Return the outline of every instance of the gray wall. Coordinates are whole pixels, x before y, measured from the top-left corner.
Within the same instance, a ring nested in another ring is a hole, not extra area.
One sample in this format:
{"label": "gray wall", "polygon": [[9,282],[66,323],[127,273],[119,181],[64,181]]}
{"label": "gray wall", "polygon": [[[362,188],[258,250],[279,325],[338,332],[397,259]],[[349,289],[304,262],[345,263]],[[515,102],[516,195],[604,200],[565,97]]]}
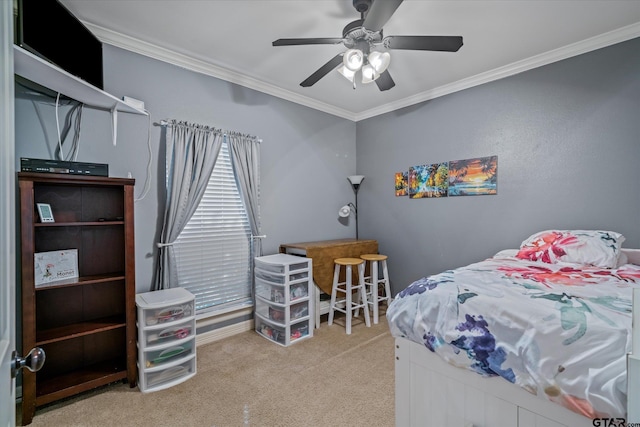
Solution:
{"label": "gray wall", "polygon": [[[104,111],[84,110],[79,161],[109,163],[111,176],[126,176],[129,171],[137,181],[136,196],[141,196],[146,176],[148,128],[153,156],[150,192],[136,204],[136,257],[138,293],[149,290],[154,269],[155,243],[162,203],[163,145],[161,128],[152,123],[173,118],[254,134],[262,138],[262,210],[265,253],[276,253],[279,243],[351,237],[355,235],[353,220],[346,224],[338,220],[337,209],[354,197],[345,176],[355,173],[357,152],[357,172],[366,176],[359,193],[360,238],[378,238],[381,252],[388,254],[391,280],[395,292],[422,276],[486,258],[501,249],[517,247],[530,233],[549,228],[595,228],[617,230],[627,237],[626,247],[640,247],[638,174],[635,169],[640,155],[640,39],[636,39],[360,122],[352,122],[220,80],[107,45],[104,50],[105,90],[117,97],[130,96],[144,101],[151,114],[151,123],[143,116],[119,114],[118,146],[111,145],[110,115]],[[417,164],[498,155],[498,195],[415,200],[394,196],[394,174]],[[52,105],[41,104],[45,133],[30,100],[16,99],[16,157],[49,158],[45,134],[51,145],[56,131]]]}
{"label": "gray wall", "polygon": [[[378,239],[381,252],[389,255],[389,268],[394,294],[420,277],[484,259],[505,248],[515,248],[532,233],[546,229],[603,229],[619,231],[627,237],[624,247],[640,247],[640,200],[638,162],[640,158],[640,38],[609,47],[363,121],[357,123],[357,172],[366,176],[359,193],[360,237]],[[498,155],[498,194],[494,196],[475,196],[433,199],[412,199],[394,196],[394,173],[408,170],[410,166],[492,155]]]}
{"label": "gray wall", "polygon": [[[145,116],[126,114],[118,115],[118,140],[115,148],[111,141],[111,120],[108,112],[86,109],[83,115],[78,161],[109,163],[110,176],[126,177],[129,171],[136,180],[136,198],[141,196],[145,182],[148,157],[147,134],[149,126],[153,160],[150,177],[150,190],[146,197],[135,204],[136,228],[136,287],[138,292],[149,292],[155,266],[155,244],[161,221],[159,214],[163,206],[164,146],[161,128],[152,124],[164,119],[178,119],[256,135],[263,139],[261,150],[261,209],[263,232],[268,236],[263,242],[263,253],[276,253],[281,243],[351,237],[355,236],[355,225],[340,223],[337,213],[340,206],[353,199],[353,193],[346,177],[355,173],[355,123],[271,96],[114,47],[104,45],[104,72],[105,90],[117,97],[130,96],[145,102],[145,107],[151,114],[151,124]],[[16,98],[16,163],[19,169],[19,157],[50,158],[50,148],[55,142],[55,112],[52,104],[39,104],[45,126],[41,125],[32,100]]]}

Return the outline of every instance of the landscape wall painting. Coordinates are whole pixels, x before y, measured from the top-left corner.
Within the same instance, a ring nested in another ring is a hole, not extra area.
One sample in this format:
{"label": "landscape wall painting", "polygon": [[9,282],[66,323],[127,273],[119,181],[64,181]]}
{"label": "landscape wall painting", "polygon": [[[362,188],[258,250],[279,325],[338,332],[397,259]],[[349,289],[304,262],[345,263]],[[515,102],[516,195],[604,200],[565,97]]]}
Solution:
{"label": "landscape wall painting", "polygon": [[421,165],[410,167],[409,172],[409,198],[424,198],[447,197],[448,177],[448,162]]}
{"label": "landscape wall painting", "polygon": [[395,175],[395,196],[408,196],[408,172],[397,172]]}
{"label": "landscape wall painting", "polygon": [[497,195],[497,156],[487,156],[487,157],[459,160],[415,166],[410,167],[408,172],[395,172],[395,196],[408,196],[412,199],[483,195]]}
{"label": "landscape wall painting", "polygon": [[493,195],[497,194],[497,156],[451,161],[449,163],[448,188],[448,193],[449,197],[458,196],[483,195]]}

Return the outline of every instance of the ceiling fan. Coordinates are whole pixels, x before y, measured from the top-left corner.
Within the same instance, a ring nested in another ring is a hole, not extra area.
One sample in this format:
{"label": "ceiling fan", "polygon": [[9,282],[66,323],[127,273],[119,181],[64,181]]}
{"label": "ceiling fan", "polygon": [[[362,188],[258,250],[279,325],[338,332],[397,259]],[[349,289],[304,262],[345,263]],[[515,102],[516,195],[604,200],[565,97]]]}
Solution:
{"label": "ceiling fan", "polygon": [[[381,92],[390,89],[396,85],[387,69],[390,62],[390,55],[388,49],[457,52],[464,43],[461,36],[383,36],[383,27],[404,0],[353,0],[353,7],[361,14],[361,18],[346,25],[341,38],[293,38],[279,39],[273,42],[273,46],[311,45],[324,44],[344,44],[348,51],[338,54],[299,84],[304,87],[310,87],[331,71],[338,67],[338,71],[353,83],[354,90],[356,86],[356,73],[361,72],[363,84],[375,81]],[[385,50],[375,50],[381,47]]]}

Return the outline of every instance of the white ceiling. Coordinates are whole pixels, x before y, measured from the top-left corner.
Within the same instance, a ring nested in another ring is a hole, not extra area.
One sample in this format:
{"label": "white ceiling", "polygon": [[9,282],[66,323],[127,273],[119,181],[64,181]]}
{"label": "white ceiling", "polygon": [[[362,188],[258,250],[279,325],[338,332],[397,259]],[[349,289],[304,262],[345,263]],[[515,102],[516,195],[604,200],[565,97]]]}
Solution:
{"label": "white ceiling", "polygon": [[382,93],[375,84],[360,85],[354,90],[349,81],[334,70],[311,87],[303,88],[299,84],[327,61],[345,49],[343,45],[272,46],[273,41],[280,38],[341,37],[344,26],[361,17],[348,0],[62,0],[64,5],[86,25],[103,42],[211,75],[352,120],[359,120],[599,48],[640,36],[640,0],[506,0],[496,1],[474,0],[405,0],[384,27],[384,35],[442,35],[463,36],[464,45],[457,53],[443,52],[393,50],[389,72],[397,85]]}

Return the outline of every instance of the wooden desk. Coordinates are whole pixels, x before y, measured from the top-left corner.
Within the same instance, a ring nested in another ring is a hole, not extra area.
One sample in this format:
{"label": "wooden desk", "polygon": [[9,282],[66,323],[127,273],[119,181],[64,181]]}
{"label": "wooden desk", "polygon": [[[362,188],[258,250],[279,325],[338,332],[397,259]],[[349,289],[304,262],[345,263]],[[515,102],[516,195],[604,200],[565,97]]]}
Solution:
{"label": "wooden desk", "polygon": [[312,259],[313,279],[316,285],[316,305],[315,309],[316,323],[316,327],[319,327],[320,321],[320,315],[328,312],[328,305],[325,307],[321,307],[320,300],[320,291],[330,295],[332,289],[334,269],[334,260],[337,258],[352,257],[359,258],[360,255],[370,253],[378,253],[378,242],[374,240],[338,239],[321,241],[296,243],[281,244],[279,248],[279,252],[288,254],[304,256]]}

